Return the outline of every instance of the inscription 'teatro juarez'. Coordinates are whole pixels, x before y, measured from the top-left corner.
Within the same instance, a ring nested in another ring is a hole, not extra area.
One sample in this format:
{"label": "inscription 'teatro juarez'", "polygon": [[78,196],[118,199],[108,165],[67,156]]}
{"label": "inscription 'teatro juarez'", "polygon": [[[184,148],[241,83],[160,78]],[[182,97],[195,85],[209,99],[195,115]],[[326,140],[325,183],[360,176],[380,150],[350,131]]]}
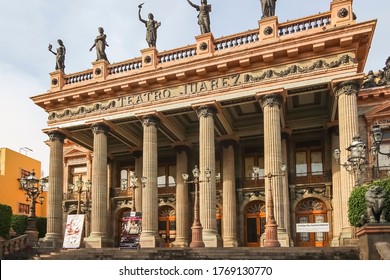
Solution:
{"label": "inscription 'teatro juarez'", "polygon": [[135,95],[123,97],[117,99],[118,102],[115,107],[119,107],[139,105],[139,104],[173,98],[176,97],[194,94],[212,91],[242,84],[243,80],[240,74],[232,75],[233,76],[223,77],[218,79],[214,79],[207,81],[186,84],[176,87],[178,88],[165,89],[147,92]]}

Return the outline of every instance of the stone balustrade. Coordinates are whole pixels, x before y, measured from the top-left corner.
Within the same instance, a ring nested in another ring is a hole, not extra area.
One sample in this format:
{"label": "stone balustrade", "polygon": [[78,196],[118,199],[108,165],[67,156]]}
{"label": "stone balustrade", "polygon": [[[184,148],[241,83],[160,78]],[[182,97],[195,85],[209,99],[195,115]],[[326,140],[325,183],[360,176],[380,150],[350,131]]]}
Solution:
{"label": "stone balustrade", "polygon": [[27,234],[25,234],[9,240],[0,239],[0,259],[3,259],[12,254],[16,252],[18,252],[26,248],[27,246]]}

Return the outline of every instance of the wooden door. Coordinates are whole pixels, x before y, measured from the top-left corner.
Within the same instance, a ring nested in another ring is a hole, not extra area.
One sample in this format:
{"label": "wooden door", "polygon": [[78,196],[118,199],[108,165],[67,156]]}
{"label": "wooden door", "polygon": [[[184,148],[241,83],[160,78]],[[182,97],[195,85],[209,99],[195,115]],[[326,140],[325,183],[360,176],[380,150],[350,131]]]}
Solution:
{"label": "wooden door", "polygon": [[245,209],[245,218],[244,216],[245,224],[245,246],[250,247],[261,247],[260,238],[265,231],[266,216],[265,209],[265,203],[261,201],[254,201],[249,203]]}
{"label": "wooden door", "polygon": [[[314,198],[304,200],[298,204],[296,214],[296,223],[327,223],[327,210],[325,204],[321,200]],[[304,233],[297,233],[297,246],[304,247],[323,247],[328,246],[328,232],[306,232]]]}
{"label": "wooden door", "polygon": [[173,208],[169,206],[164,206],[159,209],[158,227],[158,231],[160,236],[164,241],[164,246],[166,247],[170,247],[172,242],[174,242],[176,237],[176,221],[175,212]]}

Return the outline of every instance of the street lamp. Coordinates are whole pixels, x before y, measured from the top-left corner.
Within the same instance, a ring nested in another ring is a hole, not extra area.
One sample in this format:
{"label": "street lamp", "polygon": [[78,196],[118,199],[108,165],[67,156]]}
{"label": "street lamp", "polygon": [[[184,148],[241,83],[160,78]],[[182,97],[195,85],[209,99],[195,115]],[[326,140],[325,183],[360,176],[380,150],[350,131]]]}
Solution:
{"label": "street lamp", "polygon": [[[29,175],[24,177],[20,179],[20,186],[25,191],[26,201],[31,201],[31,204],[29,214],[27,221],[27,231],[37,231],[36,223],[37,219],[36,214],[36,203],[40,203],[42,205],[44,201],[44,197],[40,196],[41,192],[42,194],[48,181],[47,177],[40,180],[35,176],[34,168]],[[36,200],[39,199],[39,201]]]}
{"label": "street lamp", "polygon": [[373,140],[373,146],[371,152],[374,157],[375,157],[379,154],[387,156],[389,159],[390,157],[390,153],[386,153],[381,151],[380,148],[383,138],[383,132],[379,125],[374,125],[372,129],[371,133]]}
{"label": "street lamp", "polygon": [[[86,194],[86,200],[85,202],[86,206],[86,210],[89,210],[89,204],[91,188],[92,187],[91,183],[89,179],[85,182],[82,179],[82,175],[79,175],[79,177],[75,184],[69,184],[69,186],[68,187],[71,193],[76,192],[78,195],[77,214],[80,214],[81,212],[81,197],[83,192],[87,193]],[[85,185],[85,189],[83,188]]]}
{"label": "street lamp", "polygon": [[[133,204],[132,202],[132,207],[131,211],[134,212],[136,211],[135,200],[135,198],[136,194],[135,189],[139,187],[137,184],[138,180],[138,178],[133,171],[130,171],[130,177],[129,175],[130,183],[130,187],[132,190],[132,198]],[[122,186],[122,190],[126,190],[127,191],[129,187],[128,184],[128,179],[126,178],[122,178],[121,181]],[[142,187],[145,187],[147,182],[147,177],[142,176],[141,179],[141,183]]]}
{"label": "street lamp", "polygon": [[[287,168],[285,164],[283,164],[280,169],[281,173],[279,174],[272,174],[271,172],[267,173],[264,177],[269,179],[269,186],[267,190],[266,189],[267,195],[266,193],[267,201],[267,209],[266,213],[267,215],[265,229],[266,239],[263,247],[280,247],[280,242],[278,241],[277,230],[278,225],[277,224],[274,215],[274,206],[272,190],[271,181],[273,177],[285,176]],[[255,180],[259,179],[261,177],[260,172],[260,167],[253,167],[252,179]]]}
{"label": "street lamp", "polygon": [[[192,171],[193,177],[193,181],[188,181],[189,175],[187,174],[182,174],[183,180],[184,178],[184,183],[194,183],[195,188],[194,207],[194,218],[192,228],[191,226],[192,232],[192,240],[190,244],[190,247],[196,248],[201,247],[205,247],[205,245],[203,241],[203,228],[200,221],[199,212],[199,183],[204,182],[199,180],[200,175],[200,171],[197,166],[196,164],[195,167]],[[211,172],[209,168],[208,168],[205,170],[206,182],[210,182]]]}
{"label": "street lamp", "polygon": [[[366,158],[366,146],[361,140],[360,136],[354,136],[351,144],[346,149],[348,152],[347,161],[341,164],[350,174],[360,174],[364,172],[368,166],[368,162]],[[341,153],[339,149],[335,149],[333,155],[337,162],[341,161],[340,160],[340,153]]]}

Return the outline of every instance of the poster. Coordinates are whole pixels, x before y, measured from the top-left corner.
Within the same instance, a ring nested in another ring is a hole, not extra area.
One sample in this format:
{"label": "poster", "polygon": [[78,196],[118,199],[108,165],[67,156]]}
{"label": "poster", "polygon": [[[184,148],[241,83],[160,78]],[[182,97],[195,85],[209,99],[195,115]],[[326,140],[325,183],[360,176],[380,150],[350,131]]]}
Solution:
{"label": "poster", "polygon": [[139,236],[141,231],[142,223],[142,214],[139,212],[135,212],[127,211],[123,213],[121,221],[121,230],[120,243],[120,247],[125,248],[132,248],[136,249],[139,248]]}
{"label": "poster", "polygon": [[66,249],[75,248],[80,248],[84,225],[84,214],[78,214],[76,215],[68,215],[66,224],[64,237],[63,248],[68,248]]}

